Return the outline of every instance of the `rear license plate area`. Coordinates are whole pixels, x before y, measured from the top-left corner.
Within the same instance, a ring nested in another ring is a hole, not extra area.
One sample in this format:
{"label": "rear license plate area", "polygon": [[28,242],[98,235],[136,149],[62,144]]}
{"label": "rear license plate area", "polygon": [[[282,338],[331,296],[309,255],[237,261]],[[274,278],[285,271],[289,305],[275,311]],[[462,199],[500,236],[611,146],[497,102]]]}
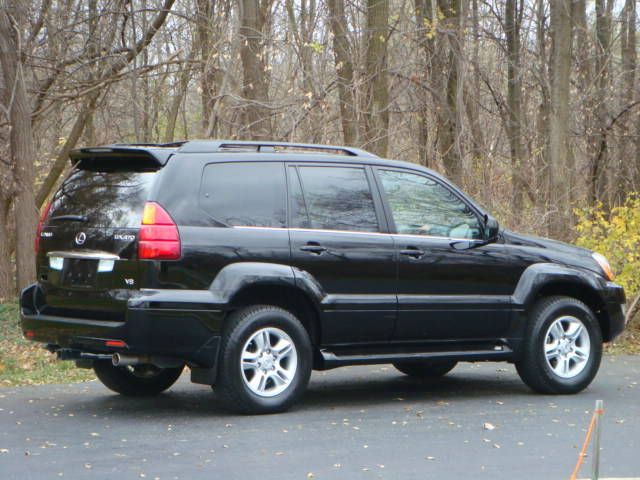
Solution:
{"label": "rear license plate area", "polygon": [[62,274],[62,285],[74,287],[91,287],[95,286],[98,266],[98,260],[72,259],[65,259]]}

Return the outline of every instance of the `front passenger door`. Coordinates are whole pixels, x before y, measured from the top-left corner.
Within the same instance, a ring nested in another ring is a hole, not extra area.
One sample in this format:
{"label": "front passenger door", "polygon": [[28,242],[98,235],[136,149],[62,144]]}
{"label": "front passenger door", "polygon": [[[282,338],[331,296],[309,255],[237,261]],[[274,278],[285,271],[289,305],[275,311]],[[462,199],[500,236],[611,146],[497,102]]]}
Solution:
{"label": "front passenger door", "polygon": [[509,259],[503,245],[496,243],[482,244],[483,230],[478,213],[455,192],[438,179],[411,170],[378,168],[377,173],[387,210],[393,222],[392,228],[398,255],[398,299],[399,309],[394,338],[398,340],[426,340],[498,338],[507,332],[509,325],[510,298],[514,280],[509,272]]}

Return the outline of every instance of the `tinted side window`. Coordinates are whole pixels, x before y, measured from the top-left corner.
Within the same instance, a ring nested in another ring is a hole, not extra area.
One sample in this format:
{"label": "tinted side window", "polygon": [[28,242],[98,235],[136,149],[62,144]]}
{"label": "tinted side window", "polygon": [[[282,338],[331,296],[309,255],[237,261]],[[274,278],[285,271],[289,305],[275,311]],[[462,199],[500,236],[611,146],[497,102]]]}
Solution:
{"label": "tinted side window", "polygon": [[214,220],[230,226],[284,227],[286,223],[286,191],[284,175],[284,165],[279,162],[244,162],[242,163],[228,163],[210,164],[205,167],[200,194],[200,207],[210,215]]}
{"label": "tinted side window", "polygon": [[460,199],[451,191],[435,181],[423,176],[405,172],[386,170],[378,170],[379,175],[392,212],[398,233],[469,239],[481,239],[481,228],[477,217],[467,204]]}
{"label": "tinted side window", "polygon": [[335,230],[378,232],[379,228],[372,196],[364,168],[349,167],[300,166],[298,170],[302,186],[303,196],[296,200],[295,184],[292,185],[292,227]]}

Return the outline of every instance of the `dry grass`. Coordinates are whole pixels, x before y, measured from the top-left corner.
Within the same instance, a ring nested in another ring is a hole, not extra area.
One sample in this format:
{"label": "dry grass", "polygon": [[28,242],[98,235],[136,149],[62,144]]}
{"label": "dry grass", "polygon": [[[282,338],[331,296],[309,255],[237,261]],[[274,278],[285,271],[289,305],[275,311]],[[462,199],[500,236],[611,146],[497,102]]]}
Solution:
{"label": "dry grass", "polygon": [[74,362],[65,362],[57,361],[55,355],[45,350],[41,344],[24,339],[19,323],[18,306],[13,303],[0,304],[0,386],[7,386],[52,383],[67,383],[89,380],[95,378],[91,370],[80,369],[76,368]]}

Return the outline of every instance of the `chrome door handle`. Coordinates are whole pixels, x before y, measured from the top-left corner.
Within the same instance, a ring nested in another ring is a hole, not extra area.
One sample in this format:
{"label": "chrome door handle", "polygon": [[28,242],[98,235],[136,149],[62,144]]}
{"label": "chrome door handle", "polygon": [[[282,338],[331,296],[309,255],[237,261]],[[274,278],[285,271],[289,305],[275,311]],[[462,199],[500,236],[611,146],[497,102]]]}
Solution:
{"label": "chrome door handle", "polygon": [[327,251],[327,248],[322,246],[318,244],[308,244],[301,247],[300,248],[301,251],[308,252],[314,254],[319,255],[324,252]]}
{"label": "chrome door handle", "polygon": [[415,247],[407,247],[406,249],[400,250],[400,254],[403,255],[418,259],[424,256],[426,252]]}

